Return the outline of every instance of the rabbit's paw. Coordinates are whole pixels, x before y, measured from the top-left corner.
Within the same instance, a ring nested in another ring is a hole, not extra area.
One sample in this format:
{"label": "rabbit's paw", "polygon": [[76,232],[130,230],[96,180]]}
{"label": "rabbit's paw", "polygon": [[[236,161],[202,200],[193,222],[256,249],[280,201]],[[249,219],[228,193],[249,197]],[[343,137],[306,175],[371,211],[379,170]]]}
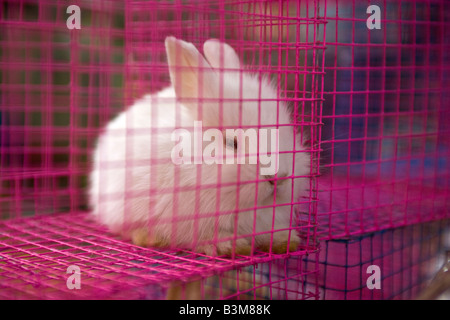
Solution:
{"label": "rabbit's paw", "polygon": [[288,243],[288,236],[287,234],[284,236],[280,237],[274,236],[272,247],[272,250],[270,250],[270,243],[263,244],[260,248],[262,251],[266,252],[270,252],[270,251],[275,254],[285,254],[289,252],[293,252],[296,251],[300,243],[300,239],[295,235],[291,234],[290,240]]}
{"label": "rabbit's paw", "polygon": [[251,245],[247,240],[243,239],[236,239],[236,241],[226,241],[220,242],[215,245],[213,244],[209,244],[198,246],[196,249],[197,252],[200,252],[210,256],[232,256],[233,254],[238,255],[247,255],[247,256],[252,254]]}
{"label": "rabbit's paw", "polygon": [[[212,240],[205,244],[200,245],[196,247],[195,251],[206,254],[208,256],[213,256],[211,257],[220,256],[232,256],[233,254],[238,255],[244,256],[248,256],[252,254],[252,244],[245,239],[237,239],[235,240],[229,240],[223,241],[217,240],[217,244]],[[234,235],[228,234],[221,234],[219,238],[230,238]]]}
{"label": "rabbit's paw", "polygon": [[251,243],[250,243],[245,239],[236,239],[236,241],[231,241],[233,240],[221,242],[217,244],[217,251],[218,255],[221,255],[232,256],[233,254],[238,255],[243,255],[248,256],[252,254],[252,250]]}
{"label": "rabbit's paw", "polygon": [[131,232],[131,239],[133,243],[134,244],[143,247],[154,247],[165,248],[169,246],[169,243],[164,239],[155,235],[154,236],[150,235],[148,229],[144,228],[138,228],[140,229],[136,229]]}
{"label": "rabbit's paw", "polygon": [[205,254],[205,255],[214,257],[217,256],[217,250],[215,246],[211,244],[207,244],[203,245],[200,245],[196,247],[194,251],[196,252]]}

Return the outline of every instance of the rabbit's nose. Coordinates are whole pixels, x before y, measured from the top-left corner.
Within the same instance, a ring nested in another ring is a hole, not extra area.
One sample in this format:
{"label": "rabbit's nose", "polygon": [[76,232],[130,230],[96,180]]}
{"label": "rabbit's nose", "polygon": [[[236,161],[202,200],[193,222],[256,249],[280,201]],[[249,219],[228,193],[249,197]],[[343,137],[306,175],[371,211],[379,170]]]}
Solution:
{"label": "rabbit's nose", "polygon": [[280,174],[276,175],[269,175],[265,176],[265,177],[271,185],[274,185],[276,181],[277,185],[279,185],[286,182],[289,179],[285,179],[287,176],[287,174]]}

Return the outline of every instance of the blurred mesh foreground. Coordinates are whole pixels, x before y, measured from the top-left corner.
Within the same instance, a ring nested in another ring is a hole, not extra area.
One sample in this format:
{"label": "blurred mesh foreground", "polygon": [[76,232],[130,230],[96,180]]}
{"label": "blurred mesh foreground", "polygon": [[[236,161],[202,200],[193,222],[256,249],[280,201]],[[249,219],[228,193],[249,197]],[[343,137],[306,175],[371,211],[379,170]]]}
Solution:
{"label": "blurred mesh foreground", "polygon": [[69,31],[66,26],[68,2],[40,1],[1,1],[1,14],[2,27],[0,33],[1,49],[1,93],[2,103],[0,139],[2,148],[1,165],[2,171],[0,211],[3,219],[87,209],[83,190],[87,184],[90,151],[94,146],[98,133],[91,129],[100,127],[113,115],[124,108],[124,76],[125,72],[124,31],[124,6],[117,2],[99,1],[82,7],[81,21],[82,29]]}

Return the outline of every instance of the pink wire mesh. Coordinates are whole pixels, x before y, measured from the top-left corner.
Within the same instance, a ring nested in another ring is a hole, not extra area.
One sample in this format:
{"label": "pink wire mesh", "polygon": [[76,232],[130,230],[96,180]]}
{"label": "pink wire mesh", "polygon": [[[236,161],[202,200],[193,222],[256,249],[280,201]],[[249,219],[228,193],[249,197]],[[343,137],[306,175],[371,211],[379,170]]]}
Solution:
{"label": "pink wire mesh", "polygon": [[[347,298],[373,298],[360,293],[358,285],[335,284],[349,264],[341,261],[340,269],[328,268],[325,279],[323,266],[335,259],[341,251],[351,255],[363,248],[347,247],[324,259],[325,245],[340,246],[338,242],[323,242],[449,217],[450,137],[446,122],[449,116],[448,10],[443,0],[383,1],[380,5],[382,12],[381,30],[368,30],[366,24],[368,3],[342,0],[292,1],[107,1],[80,1],[82,29],[68,31],[66,25],[68,1],[0,1],[0,217],[4,221],[0,223],[0,297],[5,298],[57,299],[98,298],[123,299],[160,299],[172,282],[200,281],[201,297],[224,299],[286,299],[331,298],[330,294],[322,296],[320,290],[336,289]],[[296,229],[303,236],[304,246],[290,255],[275,255],[257,252],[251,256],[212,257],[186,250],[180,251],[143,248],[124,241],[89,219],[86,192],[92,151],[103,126],[141,95],[160,90],[169,83],[164,43],[167,34],[199,45],[213,36],[234,46],[242,60],[256,73],[273,75],[284,100],[294,106],[300,130],[311,138],[305,142],[312,157],[308,195],[298,201],[302,209]],[[68,265],[78,265],[82,271],[82,290],[69,290],[66,285]],[[320,256],[316,253],[318,240],[322,240]],[[398,250],[384,255],[395,259]],[[393,298],[397,295],[387,294],[382,298]],[[302,257],[310,253],[307,263]]]}
{"label": "pink wire mesh", "polygon": [[[318,294],[321,300],[401,300],[416,299],[422,294],[446,260],[445,251],[449,251],[449,220],[442,220],[389,229],[353,237],[323,241],[319,259]],[[370,266],[379,266],[380,283],[378,288],[370,288],[367,283],[374,284],[374,279],[370,278],[374,273]],[[316,259],[311,259],[311,265],[317,263]]]}
{"label": "pink wire mesh", "polygon": [[319,179],[319,238],[331,239],[418,223],[449,218],[449,195],[450,167],[448,161],[450,153],[450,136],[446,120],[449,116],[450,108],[448,97],[450,83],[448,78],[449,58],[448,9],[444,1],[383,1],[378,4],[381,10],[381,29],[370,29],[366,26],[368,2],[333,1],[327,1],[327,19],[328,23],[323,115],[322,166],[323,178]]}
{"label": "pink wire mesh", "polygon": [[[293,262],[286,258],[272,260],[261,254],[250,257],[231,260],[224,257],[210,257],[187,251],[175,253],[167,250],[143,248],[123,241],[95,223],[86,219],[85,214],[57,214],[51,218],[41,216],[36,218],[14,219],[4,222],[1,227],[2,233],[0,240],[2,247],[0,265],[1,299],[165,299],[168,285],[177,280],[184,284],[186,279],[201,281],[200,297],[204,299],[318,299],[316,268],[305,268],[301,259]],[[67,283],[72,273],[68,273],[68,266],[78,266],[81,271],[81,286],[78,290],[68,288]],[[311,254],[310,259],[314,259],[317,254]],[[308,277],[308,285],[304,282]]]}
{"label": "pink wire mesh", "polygon": [[[164,299],[168,287],[176,283],[187,285],[200,281],[200,296],[221,299],[300,299],[317,298],[317,287],[305,287],[304,278],[317,276],[317,269],[303,270],[301,261],[287,271],[288,256],[317,252],[315,232],[316,224],[315,180],[318,174],[318,142],[320,138],[320,112],[322,100],[324,20],[319,15],[319,2],[312,1],[304,4],[260,1],[194,1],[184,2],[146,1],[111,1],[81,2],[81,30],[68,30],[66,25],[68,1],[15,1],[1,0],[0,4],[1,42],[0,79],[1,107],[0,120],[1,173],[0,212],[3,221],[0,226],[0,297],[8,299]],[[240,57],[255,73],[273,75],[278,93],[295,109],[296,125],[314,141],[307,150],[313,154],[310,189],[300,203],[309,207],[293,231],[301,233],[304,241],[298,251],[280,255],[257,251],[250,256],[213,257],[187,250],[170,250],[143,248],[122,240],[94,221],[84,212],[89,209],[86,191],[91,165],[92,152],[103,127],[137,98],[150,92],[156,92],[169,84],[164,38],[171,35],[199,46],[206,40],[214,37],[225,41],[236,49]],[[81,268],[82,290],[71,290],[67,285],[69,265]],[[305,36],[295,33],[300,28]]]}

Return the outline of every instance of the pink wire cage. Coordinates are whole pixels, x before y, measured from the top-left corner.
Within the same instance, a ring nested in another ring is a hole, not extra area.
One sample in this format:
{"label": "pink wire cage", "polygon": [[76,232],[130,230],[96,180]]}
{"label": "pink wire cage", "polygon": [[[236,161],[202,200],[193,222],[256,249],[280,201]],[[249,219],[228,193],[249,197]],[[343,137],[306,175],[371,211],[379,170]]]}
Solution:
{"label": "pink wire cage", "polygon": [[327,1],[328,26],[325,77],[323,117],[322,161],[324,177],[320,181],[320,202],[319,217],[320,237],[330,239],[354,235],[429,221],[448,218],[449,167],[448,163],[449,147],[449,135],[445,123],[449,110],[447,99],[449,80],[445,71],[449,66],[448,51],[447,11],[442,1],[385,1],[378,3],[382,17],[381,28],[369,30],[365,24],[368,4],[345,1]]}
{"label": "pink wire cage", "polygon": [[[381,29],[369,30],[366,24],[368,3],[338,0],[284,1],[77,1],[81,11],[81,29],[67,29],[69,1],[0,0],[0,171],[0,281],[0,297],[10,299],[161,299],[173,283],[181,283],[181,298],[188,296],[183,292],[191,283],[198,283],[198,298],[219,299],[308,299],[331,298],[396,298],[395,293],[376,296],[360,293],[359,283],[344,284],[332,281],[341,278],[344,270],[359,280],[350,270],[348,261],[339,260],[342,254],[353,257],[354,252],[368,249],[365,238],[383,248],[383,232],[397,233],[411,225],[448,218],[450,135],[445,122],[449,115],[448,95],[450,84],[447,72],[449,66],[448,13],[444,1],[381,1]],[[212,256],[186,249],[143,248],[119,237],[90,218],[87,191],[93,151],[104,126],[142,95],[157,92],[170,84],[164,41],[168,35],[193,43],[198,49],[209,38],[220,39],[233,47],[248,70],[256,74],[269,76],[275,84],[279,100],[290,106],[306,152],[311,155],[310,169],[306,177],[309,184],[302,197],[292,198],[290,231],[299,234],[302,240],[297,250],[278,254],[256,250],[251,255]],[[81,269],[81,289],[68,289],[68,267],[74,265]],[[390,259],[403,250],[386,250],[380,256]],[[368,261],[362,258],[352,264],[361,267]],[[341,241],[364,244],[343,247]],[[406,252],[410,243],[402,241],[401,246]],[[408,237],[418,237],[414,232],[407,231]]]}
{"label": "pink wire cage", "polygon": [[[305,268],[312,270],[318,261],[320,275],[315,283],[311,277],[305,281],[310,285],[315,284],[319,288],[318,296],[325,300],[405,300],[422,298],[443,300],[448,299],[448,289],[439,294],[433,293],[430,289],[437,274],[447,260],[446,253],[449,249],[449,220],[438,220],[429,222],[388,229],[345,238],[322,241],[319,257],[303,258]],[[370,287],[368,283],[373,285],[374,281],[369,277],[373,275],[372,265],[378,267],[381,278],[379,288]]]}
{"label": "pink wire cage", "polygon": [[[170,84],[164,41],[168,35],[190,42],[198,48],[208,39],[217,38],[229,44],[254,74],[273,76],[278,93],[287,104],[294,105],[294,128],[310,133],[311,140],[318,141],[320,132],[319,112],[322,99],[324,19],[319,16],[319,2],[311,2],[304,5],[247,1],[116,1],[78,2],[81,12],[81,29],[70,29],[66,26],[68,2],[40,1],[2,1],[2,138],[2,188],[1,209],[3,221],[1,228],[2,264],[1,273],[2,297],[51,299],[104,298],[165,298],[166,289],[181,282],[181,297],[186,297],[185,286],[201,284],[195,291],[196,297],[227,298],[304,299],[314,297],[317,289],[299,283],[288,285],[288,279],[300,279],[317,271],[303,270],[299,262],[296,274],[287,274],[283,264],[289,256],[316,252],[314,188],[310,186],[301,199],[292,198],[290,208],[297,202],[309,206],[300,224],[289,227],[291,233],[302,233],[302,245],[294,252],[268,253],[256,250],[252,255],[212,256],[184,248],[143,248],[122,239],[91,218],[87,190],[92,164],[93,151],[105,125],[144,94],[157,92]],[[69,266],[80,268],[82,290],[71,290],[67,284]],[[318,146],[312,143],[307,151],[315,156],[307,177],[312,186],[318,173]],[[296,28],[304,29],[305,38],[300,42],[287,43]],[[100,154],[102,166],[108,164],[108,155]],[[197,190],[204,188],[198,171]],[[102,179],[99,189],[112,182]],[[309,109],[309,115],[299,112],[297,108]],[[138,134],[129,127],[128,138]],[[168,191],[155,190],[154,195],[163,195]],[[222,104],[224,99],[221,95],[217,103]],[[214,188],[220,190],[220,179]],[[128,168],[136,165],[127,161]]]}

